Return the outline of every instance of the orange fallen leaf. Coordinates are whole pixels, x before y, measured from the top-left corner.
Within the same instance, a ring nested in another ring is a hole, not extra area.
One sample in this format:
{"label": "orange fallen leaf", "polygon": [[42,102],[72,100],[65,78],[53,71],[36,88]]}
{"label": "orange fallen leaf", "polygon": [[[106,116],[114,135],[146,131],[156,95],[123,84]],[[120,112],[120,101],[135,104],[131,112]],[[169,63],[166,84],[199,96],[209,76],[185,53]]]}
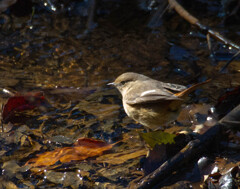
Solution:
{"label": "orange fallen leaf", "polygon": [[110,150],[116,143],[112,144],[108,144],[102,141],[86,138],[80,138],[74,145],[73,147],[65,147],[56,149],[56,150],[37,155],[39,157],[31,159],[25,164],[27,165],[31,165],[32,167],[49,166],[53,165],[54,164],[58,161],[62,163],[66,163],[72,161],[77,161],[84,160],[90,157],[98,156],[102,155],[104,151]]}
{"label": "orange fallen leaf", "polygon": [[107,163],[115,165],[121,164],[129,160],[137,158],[142,156],[146,156],[148,151],[146,148],[137,148],[135,149],[125,150],[125,151],[117,153],[110,154],[106,154],[100,157],[96,158],[96,162],[101,163]]}

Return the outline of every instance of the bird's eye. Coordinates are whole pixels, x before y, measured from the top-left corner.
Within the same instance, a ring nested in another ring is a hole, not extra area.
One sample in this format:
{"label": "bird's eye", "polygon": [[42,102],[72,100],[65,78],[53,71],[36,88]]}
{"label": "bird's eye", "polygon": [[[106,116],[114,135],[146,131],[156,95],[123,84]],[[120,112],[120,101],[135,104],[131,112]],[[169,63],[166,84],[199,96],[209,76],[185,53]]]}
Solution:
{"label": "bird's eye", "polygon": [[128,80],[124,81],[121,81],[120,84],[123,85],[124,85],[128,82],[130,81]]}

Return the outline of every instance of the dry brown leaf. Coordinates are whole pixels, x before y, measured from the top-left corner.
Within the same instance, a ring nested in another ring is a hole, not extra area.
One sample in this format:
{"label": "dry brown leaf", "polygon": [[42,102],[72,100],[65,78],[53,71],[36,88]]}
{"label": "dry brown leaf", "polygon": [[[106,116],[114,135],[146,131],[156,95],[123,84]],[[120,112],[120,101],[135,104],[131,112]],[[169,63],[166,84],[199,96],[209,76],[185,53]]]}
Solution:
{"label": "dry brown leaf", "polygon": [[99,162],[113,164],[121,164],[127,161],[128,160],[136,158],[142,156],[146,156],[147,154],[147,149],[135,149],[133,150],[128,150],[123,152],[111,154],[107,154],[97,158],[96,161]]}
{"label": "dry brown leaf", "polygon": [[67,147],[59,148],[53,151],[43,153],[37,156],[39,157],[31,159],[26,163],[26,165],[30,165],[33,167],[46,166],[50,166],[54,164],[58,161],[62,163],[64,163],[72,161],[78,161],[88,159],[86,158],[102,155],[103,152],[111,149],[116,143],[112,144],[108,144],[102,141],[86,138],[80,138],[74,145],[73,147]]}

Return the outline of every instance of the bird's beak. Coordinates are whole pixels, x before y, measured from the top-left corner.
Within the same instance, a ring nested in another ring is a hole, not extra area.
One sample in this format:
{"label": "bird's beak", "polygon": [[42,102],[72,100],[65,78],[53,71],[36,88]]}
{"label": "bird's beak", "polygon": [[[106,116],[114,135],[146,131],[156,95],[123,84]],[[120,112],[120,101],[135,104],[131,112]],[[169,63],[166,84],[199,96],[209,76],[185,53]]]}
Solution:
{"label": "bird's beak", "polygon": [[113,81],[112,83],[108,83],[107,85],[111,85],[115,86],[116,85]]}

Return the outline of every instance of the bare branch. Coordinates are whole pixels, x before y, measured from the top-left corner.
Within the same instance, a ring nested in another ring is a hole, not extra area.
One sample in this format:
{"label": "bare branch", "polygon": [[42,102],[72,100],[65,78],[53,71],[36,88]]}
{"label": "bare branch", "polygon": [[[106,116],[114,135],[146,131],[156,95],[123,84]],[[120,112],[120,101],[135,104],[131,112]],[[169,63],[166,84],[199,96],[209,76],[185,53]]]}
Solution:
{"label": "bare branch", "polygon": [[230,46],[235,49],[240,50],[240,46],[236,44],[228,39],[227,39],[220,34],[216,31],[215,31],[200,23],[198,19],[197,18],[193,16],[188,12],[175,0],[168,0],[169,3],[172,8],[182,17],[190,23],[196,26],[200,29],[207,33],[216,39],[222,42],[226,45]]}

